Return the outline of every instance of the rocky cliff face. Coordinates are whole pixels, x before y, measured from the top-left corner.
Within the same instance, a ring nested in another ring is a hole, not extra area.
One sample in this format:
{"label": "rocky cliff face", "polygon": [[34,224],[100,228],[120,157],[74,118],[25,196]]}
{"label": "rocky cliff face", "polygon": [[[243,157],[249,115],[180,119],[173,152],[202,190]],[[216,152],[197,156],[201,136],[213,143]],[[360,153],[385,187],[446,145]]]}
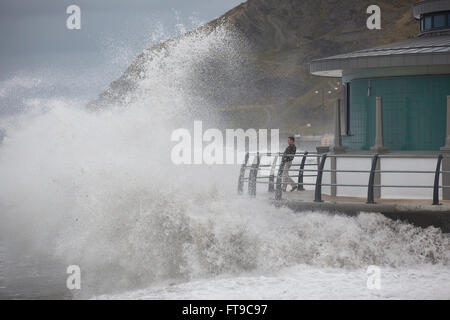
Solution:
{"label": "rocky cliff face", "polygon": [[[147,63],[171,55],[171,48],[178,46],[181,39],[191,37],[197,41],[217,32],[217,28],[226,28],[239,36],[227,43],[227,37],[221,38],[222,44],[212,41],[207,51],[203,48],[188,79],[188,83],[179,83],[181,91],[188,87],[191,96],[202,96],[203,101],[219,110],[233,127],[268,127],[279,128],[285,132],[319,133],[329,130],[331,114],[330,107],[340,95],[340,90],[334,90],[339,79],[327,79],[310,76],[308,63],[314,59],[384,44],[416,36],[419,26],[412,16],[412,7],[416,0],[359,0],[249,0],[219,18],[191,33],[153,47],[141,54],[120,79],[114,82],[93,105],[124,104],[130,102],[130,93],[139,88],[139,83],[152,75]],[[366,26],[366,8],[372,4],[380,5],[382,12],[382,30],[368,30]],[[323,89],[325,93],[325,108],[323,108],[322,94],[315,94]],[[146,94],[153,95],[157,89],[148,87]],[[230,48],[239,58],[230,58]],[[234,65],[233,71],[229,71],[229,65]]]}

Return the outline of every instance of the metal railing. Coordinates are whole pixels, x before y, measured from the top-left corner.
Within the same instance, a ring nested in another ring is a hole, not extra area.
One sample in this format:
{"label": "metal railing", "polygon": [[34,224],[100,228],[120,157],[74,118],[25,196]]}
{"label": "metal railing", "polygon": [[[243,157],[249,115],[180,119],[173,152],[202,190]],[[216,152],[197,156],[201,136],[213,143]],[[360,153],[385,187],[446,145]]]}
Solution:
{"label": "metal railing", "polygon": [[[442,171],[442,162],[445,157],[441,154],[436,156],[430,155],[420,155],[420,158],[436,159],[436,170],[432,171],[404,170],[377,170],[381,159],[397,159],[412,158],[412,156],[404,155],[361,155],[329,154],[321,154],[307,152],[300,154],[288,155],[295,158],[301,157],[301,164],[292,164],[290,169],[285,169],[285,165],[282,153],[257,153],[253,154],[247,153],[244,162],[241,167],[238,185],[238,193],[243,195],[245,182],[248,182],[248,193],[251,197],[255,197],[258,184],[268,184],[268,192],[275,193],[275,200],[282,200],[283,196],[283,186],[287,186],[288,182],[283,182],[283,176],[285,172],[298,172],[298,177],[297,187],[299,191],[305,191],[304,186],[314,186],[314,202],[323,202],[322,197],[322,187],[342,187],[367,188],[367,204],[375,204],[375,189],[378,188],[381,193],[381,188],[393,188],[404,189],[408,188],[417,189],[432,189],[433,205],[440,205],[439,192],[442,189],[450,188],[450,186],[445,186],[440,184],[440,177],[442,173],[450,174],[450,171]],[[375,184],[376,174],[434,174],[434,181],[433,185],[391,185]],[[348,158],[371,159],[371,170],[349,170],[325,169],[326,160],[330,158],[332,159],[343,158]],[[323,173],[365,173],[369,174],[368,184],[345,184],[331,183],[327,184],[323,183]],[[261,165],[261,158],[264,157],[273,157],[272,163],[267,165]],[[307,177],[312,177],[316,178],[315,183],[305,183],[303,179]],[[260,171],[268,171],[270,167],[270,172],[268,176],[259,176]],[[309,158],[317,158],[317,164],[307,163]],[[254,156],[253,164],[249,165],[250,155]],[[247,169],[250,169],[248,178],[244,177]],[[307,167],[317,167],[317,169],[307,169]],[[279,159],[282,159],[278,165]]]}

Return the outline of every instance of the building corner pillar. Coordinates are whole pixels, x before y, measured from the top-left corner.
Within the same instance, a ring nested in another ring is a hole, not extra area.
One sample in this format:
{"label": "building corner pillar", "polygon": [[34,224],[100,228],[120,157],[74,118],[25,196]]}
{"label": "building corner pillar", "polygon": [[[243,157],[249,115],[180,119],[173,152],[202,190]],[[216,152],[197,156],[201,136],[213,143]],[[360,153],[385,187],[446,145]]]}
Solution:
{"label": "building corner pillar", "polygon": [[[446,132],[446,136],[445,145],[441,149],[443,155],[450,156],[450,96],[447,96],[447,101]],[[446,172],[442,173],[442,184],[445,186],[450,186],[450,174]],[[450,158],[444,158],[442,162],[442,170],[445,171],[450,171]],[[443,188],[443,200],[450,200],[450,188]]]}
{"label": "building corner pillar", "polygon": [[342,144],[341,125],[341,99],[338,99],[336,102],[334,114],[334,141],[333,146],[330,150],[334,153],[345,153],[345,146],[344,148]]}
{"label": "building corner pillar", "polygon": [[[341,99],[338,99],[336,102],[334,114],[334,142],[331,151],[334,155],[345,153],[346,151],[345,147],[342,145],[341,124]],[[330,175],[331,179],[331,196],[336,198],[337,194],[337,171],[336,173],[337,168],[337,164],[338,160],[337,157],[331,157],[331,171]]]}
{"label": "building corner pillar", "polygon": [[371,149],[371,151],[379,154],[383,153],[387,153],[389,150],[384,145],[383,123],[383,113],[382,98],[380,97],[376,97],[376,133],[375,144]]}

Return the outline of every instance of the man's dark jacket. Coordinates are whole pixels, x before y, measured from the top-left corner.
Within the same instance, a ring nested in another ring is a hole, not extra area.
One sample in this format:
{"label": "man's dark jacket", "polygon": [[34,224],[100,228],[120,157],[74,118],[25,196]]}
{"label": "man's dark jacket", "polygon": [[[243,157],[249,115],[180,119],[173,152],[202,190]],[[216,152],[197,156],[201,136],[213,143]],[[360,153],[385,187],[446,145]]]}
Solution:
{"label": "man's dark jacket", "polygon": [[282,161],[286,163],[287,162],[291,162],[294,160],[296,152],[296,146],[293,144],[287,147],[283,155]]}

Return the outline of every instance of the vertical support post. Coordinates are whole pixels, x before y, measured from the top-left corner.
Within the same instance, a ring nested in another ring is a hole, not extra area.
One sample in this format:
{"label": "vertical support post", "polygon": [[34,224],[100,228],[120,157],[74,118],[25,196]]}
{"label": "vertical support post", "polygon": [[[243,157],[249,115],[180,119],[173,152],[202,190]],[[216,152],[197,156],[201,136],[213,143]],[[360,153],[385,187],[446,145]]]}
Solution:
{"label": "vertical support post", "polygon": [[369,178],[368,189],[367,204],[375,204],[374,195],[374,185],[376,172],[378,165],[379,155],[377,154],[375,155],[374,155],[372,159],[372,163],[371,170]]}
{"label": "vertical support post", "polygon": [[[450,155],[450,96],[447,96],[447,117],[446,115],[447,127],[445,144],[446,145],[440,149],[447,155]],[[450,173],[445,172],[442,173],[442,178],[443,186],[450,186]],[[442,163],[442,167],[443,171],[448,171],[450,172],[450,158],[444,158]],[[443,188],[443,200],[450,200],[450,188]]]}
{"label": "vertical support post", "polygon": [[331,185],[331,196],[336,198],[337,194],[337,159],[338,158],[334,157],[332,158],[331,159],[331,171],[330,173],[332,187]]}
{"label": "vertical support post", "polygon": [[283,175],[285,166],[285,162],[283,160],[280,165],[277,177],[276,188],[275,199],[278,201],[282,200],[282,191]]}
{"label": "vertical support post", "polygon": [[[334,123],[334,144],[331,150],[334,154],[344,153],[346,149],[342,146],[341,123],[341,99],[337,99],[335,107],[334,116],[335,125]],[[332,185],[330,189],[331,189],[331,196],[336,197],[337,195],[337,171],[336,173],[337,167],[337,158],[333,157],[331,160],[331,169],[330,176]]]}
{"label": "vertical support post", "polygon": [[260,156],[259,152],[258,152],[255,160],[252,166],[249,177],[248,189],[248,193],[251,197],[255,197],[256,195],[257,179],[260,163]]}
{"label": "vertical support post", "polygon": [[327,154],[324,154],[321,159],[321,161],[319,165],[316,183],[315,192],[315,198],[314,202],[323,202],[322,197],[322,184],[323,172],[325,164],[327,158]]}
{"label": "vertical support post", "polygon": [[298,189],[299,191],[303,191],[305,190],[304,187],[303,182],[304,184],[304,171],[307,158],[307,157],[309,154],[309,152],[305,152],[301,162],[299,173],[298,184]]}
{"label": "vertical support post", "polygon": [[433,194],[433,205],[440,205],[439,195],[440,177],[441,167],[443,156],[441,153],[438,157],[437,165],[436,169],[434,185]]}
{"label": "vertical support post", "polygon": [[241,167],[240,172],[238,183],[238,194],[241,195],[243,194],[244,183],[245,179],[245,174],[249,158],[249,153],[246,153],[244,162]]}
{"label": "vertical support post", "polygon": [[447,113],[446,122],[447,120],[446,127],[446,139],[444,148],[450,150],[450,96],[447,96]]}
{"label": "vertical support post", "polygon": [[332,152],[337,153],[341,153],[345,152],[345,148],[342,145],[341,124],[341,99],[338,99],[336,102],[334,116],[334,122],[335,120],[334,129],[334,144],[331,150]]}
{"label": "vertical support post", "polygon": [[375,145],[370,149],[374,152],[378,153],[378,154],[387,152],[388,150],[384,145],[383,123],[383,115],[382,98],[380,97],[376,97],[376,132]]}
{"label": "vertical support post", "polygon": [[[375,180],[374,184],[380,186],[381,186],[381,166],[382,160],[379,156],[377,163],[375,173]],[[380,199],[381,197],[381,187],[374,187],[374,195],[375,199]]]}
{"label": "vertical support post", "polygon": [[270,173],[269,180],[269,188],[268,192],[272,193],[275,192],[275,171],[277,162],[279,157],[277,156],[276,155],[273,161]]}

